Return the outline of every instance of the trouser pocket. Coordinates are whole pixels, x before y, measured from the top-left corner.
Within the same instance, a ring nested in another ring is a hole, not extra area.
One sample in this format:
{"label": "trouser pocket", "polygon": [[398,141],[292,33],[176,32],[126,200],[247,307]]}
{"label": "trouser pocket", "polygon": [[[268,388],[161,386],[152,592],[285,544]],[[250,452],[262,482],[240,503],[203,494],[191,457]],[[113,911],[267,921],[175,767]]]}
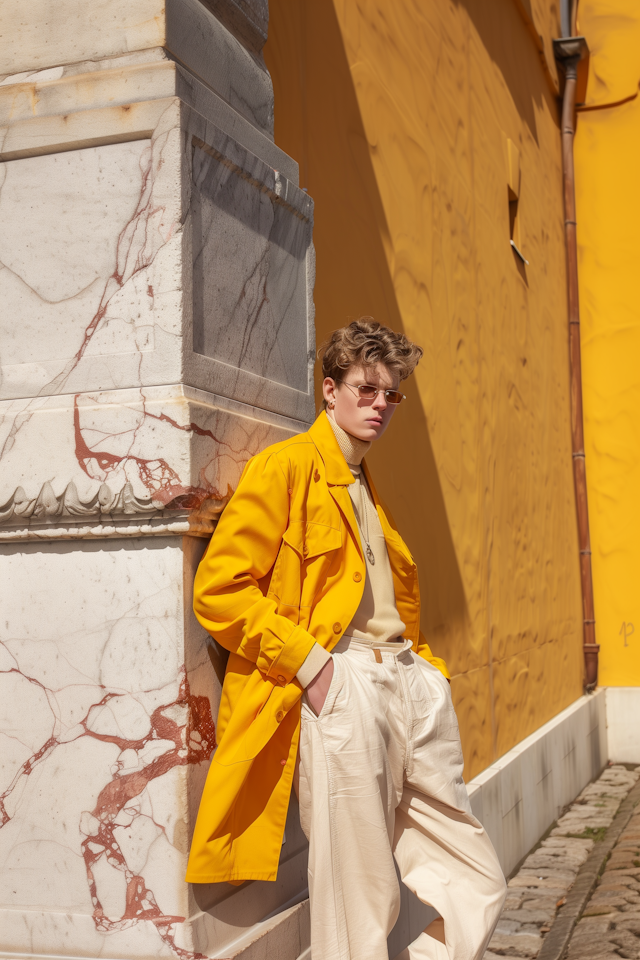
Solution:
{"label": "trouser pocket", "polygon": [[332,659],[334,667],[332,679],[322,708],[319,714],[316,713],[308,698],[306,689],[302,697],[303,709],[302,714],[304,718],[316,721],[321,720],[331,713],[337,700],[343,685],[344,679],[344,664],[340,655],[334,655]]}

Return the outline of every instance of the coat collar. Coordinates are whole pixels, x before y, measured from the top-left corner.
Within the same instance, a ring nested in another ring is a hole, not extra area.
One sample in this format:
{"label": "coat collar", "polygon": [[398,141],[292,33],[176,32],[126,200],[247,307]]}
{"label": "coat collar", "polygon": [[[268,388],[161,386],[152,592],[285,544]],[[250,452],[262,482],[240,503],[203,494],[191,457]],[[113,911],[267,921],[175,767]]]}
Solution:
{"label": "coat collar", "polygon": [[309,430],[308,433],[319,452],[325,466],[327,482],[332,485],[348,485],[354,482],[354,478],[341,451],[324,409]]}

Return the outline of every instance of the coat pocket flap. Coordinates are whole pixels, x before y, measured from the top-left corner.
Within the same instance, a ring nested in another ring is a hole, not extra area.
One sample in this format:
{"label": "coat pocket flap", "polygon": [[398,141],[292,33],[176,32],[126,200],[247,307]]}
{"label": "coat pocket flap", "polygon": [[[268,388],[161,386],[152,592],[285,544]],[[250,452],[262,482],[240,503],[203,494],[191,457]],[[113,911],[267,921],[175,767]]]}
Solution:
{"label": "coat pocket flap", "polygon": [[283,540],[299,554],[305,560],[321,555],[342,547],[342,533],[340,529],[319,523],[307,521],[293,521],[283,535]]}

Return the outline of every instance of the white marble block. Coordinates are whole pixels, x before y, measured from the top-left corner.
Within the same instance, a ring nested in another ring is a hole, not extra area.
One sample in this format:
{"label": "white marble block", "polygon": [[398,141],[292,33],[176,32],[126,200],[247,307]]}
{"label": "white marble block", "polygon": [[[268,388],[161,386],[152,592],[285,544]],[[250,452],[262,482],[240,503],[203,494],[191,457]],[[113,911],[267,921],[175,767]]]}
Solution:
{"label": "white marble block", "polygon": [[0,63],[0,215],[0,576],[3,598],[0,626],[0,957],[204,958],[265,955],[265,937],[278,944],[279,960],[293,960],[309,946],[305,842],[292,806],[276,884],[187,886],[184,877],[190,834],[215,740],[215,722],[225,657],[195,620],[190,604],[196,565],[248,458],[265,447],[305,429],[314,417],[312,369],[314,359],[312,201],[297,185],[297,165],[273,144],[273,94],[262,56],[268,17],[266,0],[106,0],[98,4],[0,1]]}
{"label": "white marble block", "polygon": [[190,832],[202,784],[214,746],[219,687],[201,630],[190,609],[189,587],[205,541],[172,536],[130,540],[5,544],[0,552],[0,577],[6,589],[0,650],[0,921],[3,952],[95,957],[214,956],[306,887],[306,846],[294,817],[288,826],[281,873],[277,884],[249,884],[237,891],[224,883],[197,888],[195,901],[184,879]]}
{"label": "white marble block", "polygon": [[249,456],[266,445],[302,429],[313,417],[311,366],[313,362],[311,200],[282,174],[175,96],[156,101],[155,125],[148,138],[8,160],[1,165],[0,216],[0,298],[5,306],[0,324],[0,538],[24,536],[24,521],[57,521],[65,512],[102,521],[103,515],[177,516],[185,510],[202,533],[201,513],[219,510]]}
{"label": "white marble block", "polygon": [[111,956],[141,955],[141,951],[172,956],[172,943],[182,944],[187,905],[186,887],[180,883],[185,858],[188,828],[185,803],[188,764],[206,763],[216,742],[209,685],[200,674],[210,666],[202,647],[187,676],[184,642],[183,563],[180,538],[159,538],[146,541],[74,544],[23,544],[3,548],[0,564],[9,602],[4,606],[0,672],[2,779],[0,787],[0,893],[3,949],[24,952],[28,943],[34,953],[96,956],[106,950]]}

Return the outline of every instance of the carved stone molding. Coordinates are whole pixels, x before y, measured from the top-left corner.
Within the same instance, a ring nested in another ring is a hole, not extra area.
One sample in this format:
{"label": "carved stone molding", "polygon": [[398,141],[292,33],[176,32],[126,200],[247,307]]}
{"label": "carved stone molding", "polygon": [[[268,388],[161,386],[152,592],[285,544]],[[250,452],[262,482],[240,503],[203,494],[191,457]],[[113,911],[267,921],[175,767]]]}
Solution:
{"label": "carved stone molding", "polygon": [[79,497],[75,483],[70,482],[61,495],[56,496],[50,482],[46,480],[36,498],[29,498],[22,487],[18,487],[8,501],[0,507],[0,524],[21,523],[32,518],[39,520],[66,518],[100,517],[104,515],[150,515],[162,510],[163,505],[150,499],[140,499],[135,496],[131,483],[127,483],[115,494],[107,483],[102,483],[96,495],[84,503]]}
{"label": "carved stone molding", "polygon": [[207,499],[190,510],[181,503],[173,508],[151,498],[139,498],[134,494],[132,484],[128,482],[116,493],[106,483],[102,483],[97,493],[86,501],[81,500],[74,482],[70,482],[60,495],[56,495],[50,482],[46,480],[36,497],[28,497],[23,488],[19,486],[8,501],[0,507],[0,539],[4,540],[72,538],[183,534],[207,536],[213,531],[216,520],[226,504],[228,497],[222,500]]}

